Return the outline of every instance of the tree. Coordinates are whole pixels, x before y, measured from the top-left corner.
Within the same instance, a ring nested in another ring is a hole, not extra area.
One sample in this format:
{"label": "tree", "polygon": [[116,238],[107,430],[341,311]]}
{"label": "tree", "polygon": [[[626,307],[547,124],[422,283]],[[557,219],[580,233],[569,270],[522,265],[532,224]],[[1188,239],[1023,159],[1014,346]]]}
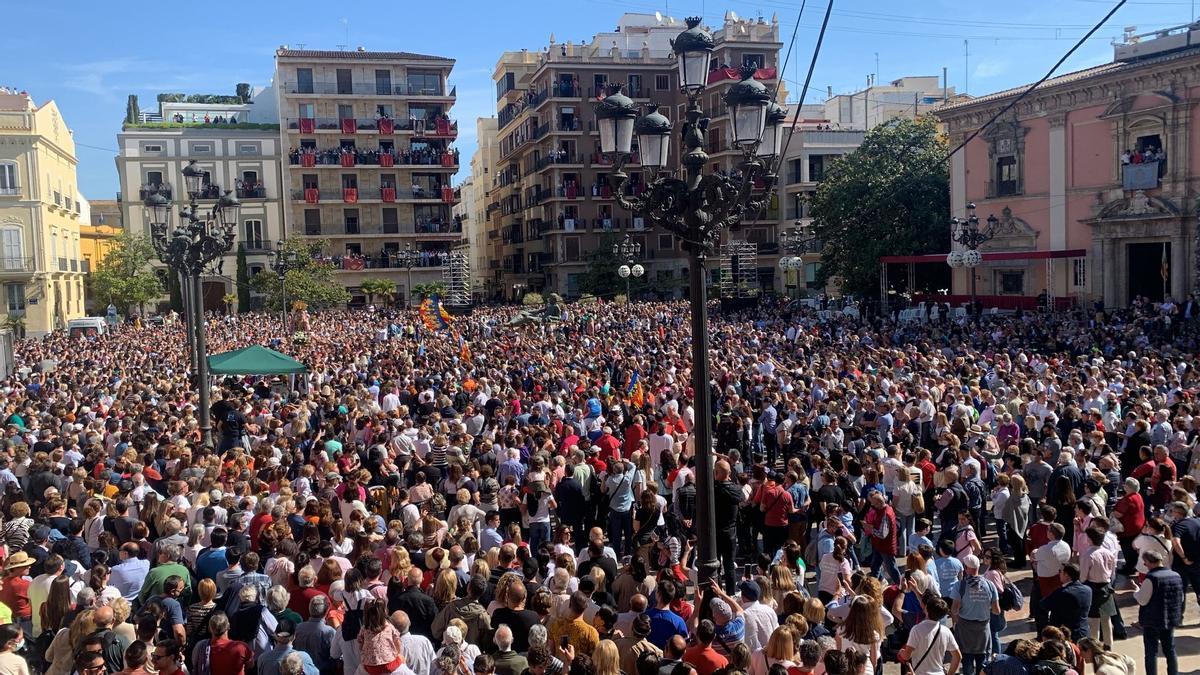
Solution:
{"label": "tree", "polygon": [[351,296],[336,279],[333,266],[329,263],[315,258],[325,245],[325,241],[290,238],[284,242],[284,251],[295,251],[303,264],[287,272],[282,288],[277,273],[263,270],[250,280],[250,288],[267,296],[266,307],[276,311],[282,309],[284,298],[282,290],[286,288],[286,299],[289,304],[299,301],[314,309],[334,307],[346,304]]}
{"label": "tree", "polygon": [[131,307],[139,307],[163,293],[161,281],[151,268],[150,261],[155,252],[148,239],[142,236],[123,233],[116,240],[92,276],[92,291],[102,303],[115,305],[121,313],[128,314]]}
{"label": "tree", "polygon": [[139,120],[140,112],[137,94],[129,94],[127,101],[127,108],[125,122],[129,124],[136,124]]}
{"label": "tree", "polygon": [[422,300],[427,297],[435,295],[444,296],[447,290],[444,282],[438,281],[434,282],[421,284],[415,284],[412,289],[412,294]]}
{"label": "tree", "polygon": [[378,278],[371,278],[363,281],[360,285],[360,290],[367,295],[368,304],[373,304],[373,298],[377,295],[382,296],[388,300],[386,304],[390,304],[391,299],[395,296],[397,289],[396,283],[390,279]]}
{"label": "tree", "polygon": [[244,245],[239,242],[236,260],[236,270],[235,281],[237,297],[238,313],[244,313],[249,311],[251,306],[250,281],[248,270],[247,257]]}
{"label": "tree", "polygon": [[944,144],[932,119],[918,120],[897,120],[871,129],[858,149],[826,168],[824,179],[809,200],[816,238],[823,243],[821,267],[817,281],[822,284],[837,276],[844,291],[863,297],[873,297],[879,293],[880,257],[886,255],[910,255],[948,252],[947,223],[949,216],[949,178]]}
{"label": "tree", "polygon": [[239,100],[243,103],[249,102],[251,93],[251,86],[247,83],[237,83],[236,88],[236,94]]}

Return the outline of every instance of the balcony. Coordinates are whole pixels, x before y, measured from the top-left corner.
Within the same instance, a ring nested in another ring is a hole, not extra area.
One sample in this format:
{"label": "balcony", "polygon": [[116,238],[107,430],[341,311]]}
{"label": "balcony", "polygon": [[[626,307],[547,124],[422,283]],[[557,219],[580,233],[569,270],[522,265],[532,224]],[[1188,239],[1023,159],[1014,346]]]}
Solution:
{"label": "balcony", "polygon": [[388,168],[395,166],[427,166],[457,169],[461,157],[457,150],[425,149],[409,150],[383,149],[367,150],[352,148],[332,147],[320,150],[306,149],[289,153],[289,165],[307,168],[329,167],[354,168],[361,166]]}
{"label": "balcony", "polygon": [[[712,85],[729,80],[740,80],[741,76],[738,68],[717,68],[710,71],[708,75],[707,84]],[[777,78],[777,68],[758,68],[754,75],[754,79],[759,80],[773,80]]]}
{"label": "balcony", "polygon": [[341,84],[334,82],[298,82],[284,82],[285,92],[291,95],[387,96],[442,97],[456,98],[456,87],[452,87],[448,95],[444,87],[430,88],[419,85],[405,83],[395,84],[379,82],[364,83],[360,82]]}
{"label": "balcony", "polygon": [[1166,160],[1122,165],[1122,188],[1127,191],[1155,189],[1160,186],[1161,178],[1165,173]]}
{"label": "balcony", "polygon": [[12,186],[10,187],[0,187],[0,196],[20,196],[20,186]]}
{"label": "balcony", "polygon": [[[350,133],[378,133],[384,135],[390,135],[398,131],[414,131],[414,120],[400,120],[392,118],[363,119],[357,118],[346,118],[316,117],[314,118],[286,118],[286,128],[291,131],[297,131],[304,134],[323,132]],[[352,121],[354,125],[349,129],[344,129],[343,122]]]}
{"label": "balcony", "polygon": [[30,274],[35,271],[35,262],[34,258],[16,258],[2,257],[0,260],[0,275]]}
{"label": "balcony", "polygon": [[169,200],[172,199],[172,186],[168,183],[148,183],[142,185],[139,189],[139,201],[143,201],[153,194],[159,194]]}
{"label": "balcony", "polygon": [[432,238],[445,238],[438,235],[457,235],[462,233],[462,225],[452,219],[418,219],[414,222],[404,223],[365,223],[361,222],[305,224],[304,236],[325,237],[363,237],[409,235],[420,235]]}
{"label": "balcony", "polygon": [[[339,256],[329,256],[317,257],[318,261],[331,265],[335,271],[356,272],[366,270],[390,269],[406,272],[410,269],[398,265],[387,250],[381,250],[375,253],[363,254],[350,254]],[[420,251],[419,264],[411,269],[415,271],[420,269],[439,268],[448,260],[449,251]]]}
{"label": "balcony", "polygon": [[557,153],[540,158],[533,165],[533,171],[538,172],[555,165],[582,165],[582,160],[579,156],[565,153]]}
{"label": "balcony", "polygon": [[267,197],[265,186],[254,184],[248,184],[238,181],[236,188],[236,196],[240,199],[266,199]]}

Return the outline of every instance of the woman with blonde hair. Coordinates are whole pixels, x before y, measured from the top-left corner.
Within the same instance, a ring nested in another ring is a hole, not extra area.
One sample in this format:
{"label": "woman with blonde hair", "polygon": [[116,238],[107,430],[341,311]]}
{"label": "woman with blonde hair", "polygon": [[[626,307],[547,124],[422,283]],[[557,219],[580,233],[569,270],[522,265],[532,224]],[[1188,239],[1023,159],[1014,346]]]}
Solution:
{"label": "woman with blonde hair", "polygon": [[57,633],[46,652],[45,659],[50,665],[45,675],[70,675],[74,670],[74,655],[82,643],[83,639],[95,632],[94,609],[86,609],[79,613],[69,628],[64,628]]}
{"label": "woman with blonde hair", "polygon": [[189,568],[194,569],[198,553],[204,548],[203,540],[206,533],[205,526],[201,524],[197,524],[190,527],[187,544],[183,551],[183,557]]}
{"label": "woman with blonde hair", "polygon": [[456,573],[450,569],[443,569],[437,576],[434,582],[431,596],[440,610],[456,599],[458,582]]}
{"label": "woman with blonde hair", "polygon": [[772,608],[776,608],[782,605],[783,599],[793,592],[798,590],[794,575],[790,567],[784,564],[776,564],[771,567],[769,578],[773,600]]}
{"label": "woman with blonde hair", "polygon": [[874,665],[879,661],[881,644],[884,634],[884,629],[881,608],[878,602],[865,595],[858,595],[850,604],[849,612],[845,620],[838,628],[836,636],[838,649],[857,652],[867,655],[867,665],[862,674],[866,675],[874,675]]}
{"label": "woman with blonde hair", "polygon": [[765,650],[757,650],[752,655],[748,675],[768,675],[774,665],[778,664],[789,669],[798,665],[795,661],[796,654],[794,634],[793,629],[785,625],[775,628],[769,638]]}
{"label": "woman with blonde hair", "polygon": [[108,604],[113,610],[114,621],[112,630],[116,634],[125,638],[128,642],[132,642],[136,640],[136,632],[133,624],[128,622],[132,612],[132,605],[123,597],[118,597]]}
{"label": "woman with blonde hair", "polygon": [[600,641],[591,656],[593,669],[593,675],[623,675],[620,666],[620,654],[616,643],[611,640],[606,639]]}
{"label": "woman with blonde hair", "polygon": [[489,615],[502,608],[507,606],[506,601],[508,594],[508,590],[516,583],[521,583],[521,577],[514,572],[507,572],[500,577],[496,584],[493,595],[493,599],[486,609]]}

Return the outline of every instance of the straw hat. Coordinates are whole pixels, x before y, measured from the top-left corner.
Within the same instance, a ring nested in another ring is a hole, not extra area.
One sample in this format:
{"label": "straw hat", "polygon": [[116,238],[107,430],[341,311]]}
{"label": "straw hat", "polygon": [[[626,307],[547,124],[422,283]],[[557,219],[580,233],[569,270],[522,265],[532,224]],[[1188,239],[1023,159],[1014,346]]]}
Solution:
{"label": "straw hat", "polygon": [[30,567],[37,562],[23,551],[19,551],[11,556],[5,561],[4,570],[6,572],[16,569]]}

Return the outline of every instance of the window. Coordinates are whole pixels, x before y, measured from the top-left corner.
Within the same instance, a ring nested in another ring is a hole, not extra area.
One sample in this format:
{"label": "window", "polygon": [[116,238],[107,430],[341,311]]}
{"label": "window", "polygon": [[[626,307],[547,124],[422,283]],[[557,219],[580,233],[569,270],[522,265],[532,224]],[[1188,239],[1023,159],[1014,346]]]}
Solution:
{"label": "window", "polygon": [[17,166],[15,162],[6,162],[0,162],[0,196],[5,194],[12,195],[17,194],[19,188],[18,181]]}
{"label": "window", "polygon": [[670,89],[670,76],[665,74],[655,75],[655,89],[659,91],[665,91]]}
{"label": "window", "polygon": [[1087,285],[1087,279],[1086,258],[1077,258],[1072,260],[1072,285],[1076,288],[1085,288]]}
{"label": "window", "polygon": [[1010,295],[1022,295],[1024,292],[1024,275],[1023,271],[998,271],[999,283],[999,290],[1001,294]]}
{"label": "window", "polygon": [[823,155],[810,155],[808,159],[809,169],[809,182],[818,182],[822,181],[826,165],[826,157]]}
{"label": "window", "polygon": [[298,114],[301,119],[315,119],[315,105],[311,103],[298,104]]}
{"label": "window", "polygon": [[194,143],[191,147],[191,152],[197,154],[211,154],[213,150],[213,145],[206,143],[201,144],[199,143]]}
{"label": "window", "polygon": [[359,213],[359,209],[343,209],[343,220],[346,234],[360,234]]}
{"label": "window", "polygon": [[345,247],[347,255],[360,256],[362,255],[361,243],[347,243]]}
{"label": "window", "polygon": [[337,69],[336,74],[337,94],[353,94],[352,77],[352,71],[349,69]]}
{"label": "window", "polygon": [[305,235],[321,235],[321,218],[319,209],[306,209],[304,212],[304,217]]}
{"label": "window", "polygon": [[376,104],[376,115],[382,117],[393,118],[393,106],[390,104]]}
{"label": "window", "polygon": [[163,149],[162,144],[144,144],[142,150],[143,152],[148,153],[161,153]]}
{"label": "window", "polygon": [[742,61],[743,66],[753,65],[757,69],[764,68],[765,62],[765,58],[763,54],[743,54]]}
{"label": "window", "polygon": [[154,186],[163,184],[163,175],[161,171],[148,171],[146,174],[146,184]]}
{"label": "window", "polygon": [[296,93],[314,93],[313,82],[313,72],[311,68],[298,68],[297,71]]}
{"label": "window", "polygon": [[25,310],[25,286],[22,284],[8,284],[6,287],[6,294],[9,312]]}
{"label": "window", "polygon": [[8,270],[21,270],[23,266],[22,230],[18,227],[5,227],[0,233],[0,269]]}
{"label": "window", "polygon": [[261,153],[260,147],[256,144],[239,144],[238,149],[239,154],[244,155],[256,155]]}
{"label": "window", "polygon": [[804,276],[805,286],[808,288],[815,288],[817,285],[816,281],[818,272],[820,267],[820,263],[806,263],[804,269]]}
{"label": "window", "polygon": [[410,70],[407,75],[408,86],[410,95],[441,95],[443,94],[441,73],[434,71],[412,71]]}
{"label": "window", "polygon": [[580,241],[579,237],[567,237],[564,241],[564,253],[566,262],[572,262],[580,260]]}
{"label": "window", "polygon": [[658,249],[663,250],[670,250],[674,248],[673,235],[667,234],[660,234],[658,237]]}
{"label": "window", "polygon": [[1017,164],[1016,157],[1011,155],[998,158],[996,164],[996,196],[1011,196],[1017,194]]}
{"label": "window", "polygon": [[642,75],[638,74],[630,74],[628,77],[628,96],[639,97],[646,95],[642,91]]}
{"label": "window", "polygon": [[384,69],[375,69],[376,95],[388,95],[392,94],[391,71]]}
{"label": "window", "polygon": [[338,116],[339,120],[348,119],[355,119],[354,111],[352,105],[338,105]]}
{"label": "window", "polygon": [[383,232],[386,234],[399,234],[398,212],[396,208],[382,208],[382,220]]}
{"label": "window", "polygon": [[516,80],[514,73],[508,72],[502,76],[501,80],[496,83],[496,95],[497,99],[502,98],[505,93],[514,89]]}
{"label": "window", "polygon": [[250,250],[261,250],[265,248],[263,233],[263,225],[261,220],[255,219],[249,219],[244,221],[244,240],[246,248]]}
{"label": "window", "polygon": [[595,95],[600,95],[604,93],[607,83],[607,75],[602,73],[598,73],[593,76],[594,84],[593,88]]}

